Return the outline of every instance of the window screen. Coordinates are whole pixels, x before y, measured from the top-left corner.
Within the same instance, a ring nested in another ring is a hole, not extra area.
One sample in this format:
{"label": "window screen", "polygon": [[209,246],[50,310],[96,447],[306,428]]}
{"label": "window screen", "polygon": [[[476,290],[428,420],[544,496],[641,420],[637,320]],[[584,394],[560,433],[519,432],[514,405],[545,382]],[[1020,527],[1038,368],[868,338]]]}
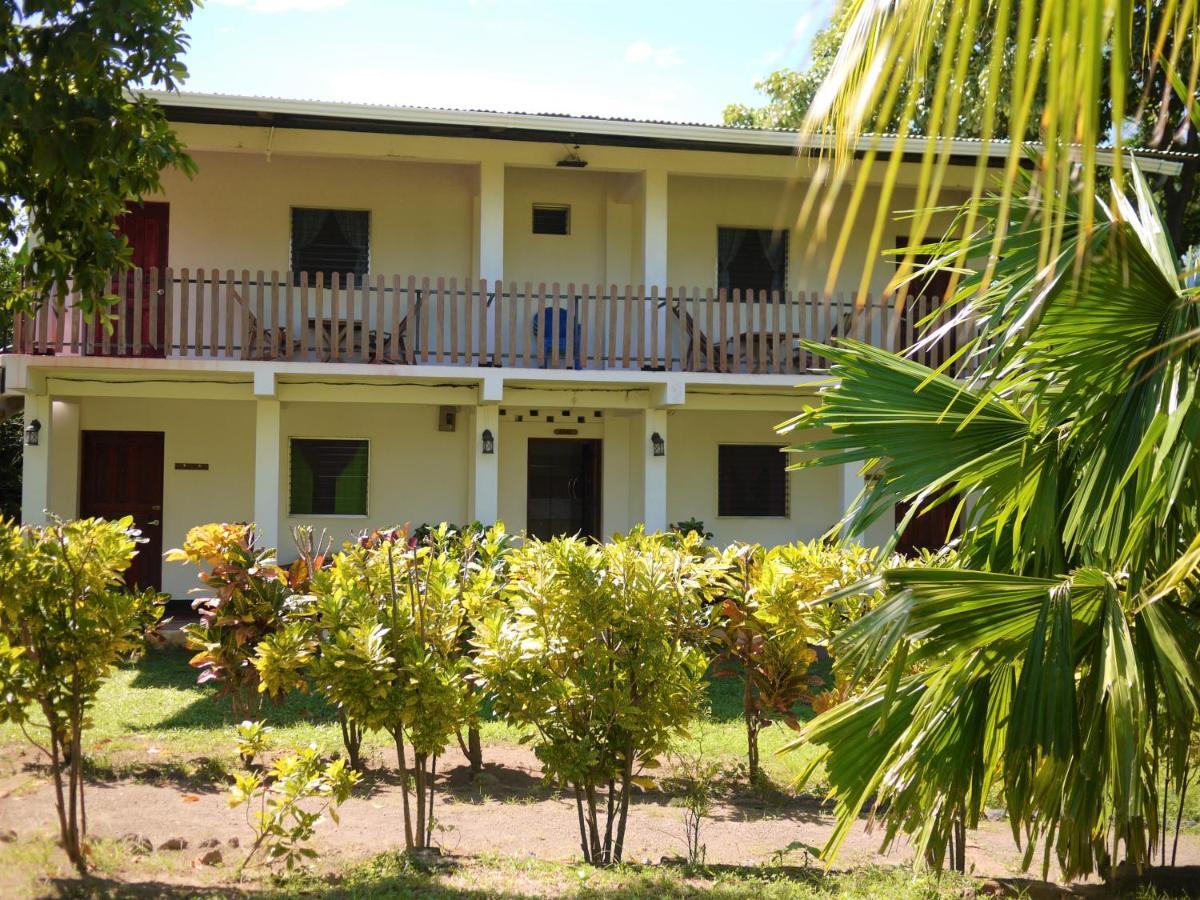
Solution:
{"label": "window screen", "polygon": [[788,517],[788,482],[786,468],[787,458],[778,445],[729,445],[718,446],[718,515],[722,517]]}
{"label": "window screen", "polygon": [[534,234],[561,235],[569,235],[570,208],[566,206],[533,205],[532,228]]}
{"label": "window screen", "polygon": [[367,211],[305,208],[293,208],[291,226],[291,265],[294,272],[309,272],[309,284],[315,283],[316,272],[324,272],[327,285],[335,272],[343,275],[354,274],[358,282],[369,271],[369,215]]}
{"label": "window screen", "polygon": [[718,287],[727,289],[779,291],[783,292],[786,288],[788,231],[719,227],[718,232]]}
{"label": "window screen", "polygon": [[368,440],[308,439],[292,439],[290,443],[290,475],[289,510],[291,515],[367,515],[368,462]]}

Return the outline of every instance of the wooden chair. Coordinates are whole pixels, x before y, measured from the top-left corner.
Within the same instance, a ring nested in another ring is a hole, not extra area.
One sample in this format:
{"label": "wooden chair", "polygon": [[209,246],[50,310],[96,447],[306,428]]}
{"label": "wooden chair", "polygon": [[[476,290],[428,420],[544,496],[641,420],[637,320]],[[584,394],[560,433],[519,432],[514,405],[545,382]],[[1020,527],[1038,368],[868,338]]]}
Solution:
{"label": "wooden chair", "polygon": [[[676,301],[672,306],[672,311],[681,325],[686,341],[686,347],[681,367],[686,370],[693,359],[696,359],[701,371],[708,370],[710,354],[710,343],[707,337],[697,326],[691,314],[681,307]],[[712,371],[726,372],[731,370],[731,357],[721,348],[715,346],[712,350]]]}

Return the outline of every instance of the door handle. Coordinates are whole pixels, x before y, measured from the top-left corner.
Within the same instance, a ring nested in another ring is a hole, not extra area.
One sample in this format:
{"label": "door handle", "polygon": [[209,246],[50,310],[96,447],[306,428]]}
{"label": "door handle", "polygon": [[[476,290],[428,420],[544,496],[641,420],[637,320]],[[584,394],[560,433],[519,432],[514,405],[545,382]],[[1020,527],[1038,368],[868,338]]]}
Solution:
{"label": "door handle", "polygon": [[144,525],[151,526],[159,526],[162,524],[158,518],[153,520],[148,520]]}

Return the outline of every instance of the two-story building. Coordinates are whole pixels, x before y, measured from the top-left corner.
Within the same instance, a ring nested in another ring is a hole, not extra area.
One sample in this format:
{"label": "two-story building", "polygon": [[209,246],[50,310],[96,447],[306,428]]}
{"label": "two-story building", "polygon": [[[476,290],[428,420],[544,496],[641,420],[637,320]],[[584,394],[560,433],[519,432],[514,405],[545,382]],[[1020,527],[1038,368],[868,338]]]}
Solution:
{"label": "two-story building", "polygon": [[[148,539],[133,576],[182,598],[194,573],[161,567],[162,550],[179,544],[190,526],[210,521],[251,521],[287,556],[293,526],[314,524],[340,539],[365,528],[412,522],[502,520],[514,531],[603,535],[643,522],[653,530],[683,519],[702,519],[719,540],[778,542],[817,536],[835,522],[862,483],[857,471],[789,471],[774,426],[812,400],[825,365],[798,343],[851,334],[895,348],[911,343],[920,305],[898,309],[882,299],[891,263],[876,265],[871,297],[855,299],[871,223],[865,215],[843,267],[846,291],[824,293],[830,251],[799,216],[812,163],[793,133],[597,118],[384,107],[191,94],[158,96],[199,168],[194,179],[168,170],[162,195],[132,206],[120,225],[133,246],[136,269],[113,279],[119,301],[112,324],[82,315],[70,296],[17,323],[12,352],[3,358],[6,394],[23,398],[26,428],[23,517],[132,514]],[[969,185],[984,147],[961,140],[946,177],[949,187]],[[1179,163],[1158,156],[1144,160],[1147,170],[1171,172]],[[885,247],[904,241],[905,221],[889,223]],[[890,200],[898,211],[914,203],[910,189]],[[1009,148],[992,144],[997,165]],[[915,165],[901,166],[915,186]]]}

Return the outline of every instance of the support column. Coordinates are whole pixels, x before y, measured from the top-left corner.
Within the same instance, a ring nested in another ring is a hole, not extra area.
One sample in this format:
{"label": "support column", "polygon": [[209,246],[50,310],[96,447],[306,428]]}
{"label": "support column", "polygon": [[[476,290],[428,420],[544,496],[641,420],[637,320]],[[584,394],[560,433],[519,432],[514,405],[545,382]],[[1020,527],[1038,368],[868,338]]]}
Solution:
{"label": "support column", "polygon": [[254,518],[264,546],[279,548],[280,536],[279,527],[280,515],[281,413],[280,401],[276,399],[257,399],[256,404],[254,502]]}
{"label": "support column", "polygon": [[[665,297],[667,283],[668,224],[667,213],[668,178],[664,169],[649,169],[644,172],[643,215],[643,265],[644,281],[648,297],[652,296],[652,288],[659,288],[659,298]],[[646,325],[646,335],[654,334],[655,327],[650,318],[657,318],[657,346],[653,349],[658,358],[663,358],[666,350],[666,307],[647,301],[645,305]]]}
{"label": "support column", "polygon": [[[842,464],[840,477],[841,483],[841,505],[840,516],[844,516],[855,502],[865,485],[865,479],[859,474],[861,463]],[[861,537],[853,539],[857,542],[861,542]]]}
{"label": "support column", "polygon": [[641,521],[645,524],[647,532],[664,531],[667,525],[667,456],[655,456],[653,446],[656,433],[666,444],[666,453],[670,454],[670,446],[667,442],[667,412],[662,409],[648,409],[642,414],[641,447],[643,467],[642,492],[643,496]]}
{"label": "support column", "polygon": [[[476,406],[472,438],[471,457],[473,461],[471,484],[471,501],[470,518],[487,526],[494,524],[498,517],[499,481],[499,455],[501,451],[499,429],[499,407],[494,404]],[[483,433],[488,430],[492,435],[493,452],[489,454],[483,453]]]}
{"label": "support column", "polygon": [[49,465],[52,473],[48,493],[50,510],[65,519],[78,518],[79,488],[79,475],[81,468],[80,406],[78,401],[55,399],[50,403],[51,431],[53,435],[53,447],[49,457]]}
{"label": "support column", "polygon": [[50,465],[53,429],[50,396],[45,394],[28,394],[24,402],[24,426],[28,427],[36,420],[40,425],[37,447],[23,444],[22,465],[22,488],[21,521],[26,524],[44,524],[47,519],[46,513],[51,508],[50,483]]}
{"label": "support column", "polygon": [[666,171],[661,169],[649,169],[644,172],[643,223],[643,252],[644,280],[648,291],[654,285],[664,291],[667,284],[667,252],[668,248],[667,189],[668,180]]}
{"label": "support column", "polygon": [[504,213],[505,171],[503,162],[498,160],[483,160],[479,167],[479,205],[478,242],[479,277],[490,283],[503,278],[504,250]]}

